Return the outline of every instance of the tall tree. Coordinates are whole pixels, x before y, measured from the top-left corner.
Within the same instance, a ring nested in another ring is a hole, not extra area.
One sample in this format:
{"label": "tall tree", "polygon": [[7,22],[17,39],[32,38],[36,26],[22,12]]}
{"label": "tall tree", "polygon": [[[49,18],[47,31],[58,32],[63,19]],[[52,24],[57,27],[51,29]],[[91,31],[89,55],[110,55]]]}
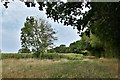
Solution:
{"label": "tall tree", "polygon": [[31,50],[38,55],[36,56],[38,57],[40,53],[44,53],[48,48],[49,46],[50,48],[53,44],[53,41],[57,39],[54,35],[56,33],[51,27],[51,25],[44,21],[44,20],[33,17],[27,17],[26,19],[26,23],[25,21],[24,26],[21,30],[21,44],[23,48],[33,49]]}
{"label": "tall tree", "polygon": [[87,50],[90,46],[91,45],[87,42],[81,39],[82,40],[79,40],[75,42],[71,43],[69,47],[71,52],[76,53],[80,53],[85,50]]}

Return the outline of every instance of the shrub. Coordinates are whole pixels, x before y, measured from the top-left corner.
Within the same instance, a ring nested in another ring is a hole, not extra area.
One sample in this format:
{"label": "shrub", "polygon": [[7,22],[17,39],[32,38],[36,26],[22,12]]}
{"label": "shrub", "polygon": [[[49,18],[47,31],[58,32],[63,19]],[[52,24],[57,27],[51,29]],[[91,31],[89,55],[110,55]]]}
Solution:
{"label": "shrub", "polygon": [[55,53],[42,53],[40,57],[43,59],[60,59],[61,58],[59,54]]}
{"label": "shrub", "polygon": [[84,58],[83,57],[83,55],[81,54],[69,53],[67,54],[62,54],[61,56],[64,58],[71,60],[76,60]]}
{"label": "shrub", "polygon": [[70,53],[65,54],[51,53],[44,53],[40,54],[40,56],[39,57],[34,54],[27,53],[24,53],[20,54],[1,54],[1,59],[15,58],[17,59],[24,58],[35,58],[48,59],[59,59],[63,58],[71,60],[76,60],[84,58],[83,57],[83,55],[82,54],[78,54]]}
{"label": "shrub", "polygon": [[23,58],[33,58],[34,57],[33,54],[25,53],[21,54],[1,54],[1,59],[16,58],[16,59]]}

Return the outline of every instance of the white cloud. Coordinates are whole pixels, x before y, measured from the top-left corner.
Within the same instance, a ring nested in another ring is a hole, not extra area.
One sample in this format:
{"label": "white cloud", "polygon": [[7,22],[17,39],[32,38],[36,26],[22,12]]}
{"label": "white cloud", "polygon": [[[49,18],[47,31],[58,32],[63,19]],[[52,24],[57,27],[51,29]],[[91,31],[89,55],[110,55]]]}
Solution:
{"label": "white cloud", "polygon": [[18,42],[20,42],[18,34],[19,34],[19,31],[17,30],[10,30],[2,29],[2,51],[7,52],[17,52],[20,47],[20,43]]}
{"label": "white cloud", "polygon": [[54,28],[59,32],[55,35],[58,37],[58,41],[55,41],[55,43],[56,45],[65,44],[68,46],[71,42],[78,40],[80,38],[77,33],[77,30],[73,30],[72,27],[65,27],[61,24],[56,23],[47,18],[45,14],[45,11],[39,11],[38,8],[29,8],[25,6],[23,2],[15,1],[16,2],[12,2],[9,4],[9,8],[5,9],[2,5],[2,9],[1,8],[0,6],[0,10],[2,10],[2,11],[2,15],[1,13],[0,17],[2,17],[2,21],[1,19],[0,21],[3,25],[2,24],[2,29],[0,31],[2,35],[2,51],[5,52],[17,52],[20,47],[20,30],[23,26],[24,21],[25,23],[25,18],[28,16],[37,16],[41,18],[45,19],[50,22],[53,27]]}
{"label": "white cloud", "polygon": [[2,36],[1,38],[0,36],[0,41],[2,45],[2,52],[17,52],[20,47],[20,30],[23,26],[23,24],[25,20],[26,17],[29,16],[34,15],[34,16],[38,15],[41,16],[39,15],[45,16],[45,14],[44,13],[39,11],[38,8],[27,8],[24,4],[23,2],[15,1],[16,2],[12,2],[9,4],[9,8],[5,9],[7,8],[4,8],[4,6],[0,7],[1,12],[2,10],[2,15],[1,13],[0,17],[2,17],[2,19],[0,19],[0,21],[2,25],[1,26],[3,27],[0,27],[1,29],[0,28],[0,33]]}
{"label": "white cloud", "polygon": [[4,12],[2,16],[3,21],[3,25],[7,23],[16,24],[16,23],[19,24],[20,23],[21,25],[21,22],[24,22],[26,17],[32,15],[38,16],[36,15],[40,16],[44,16],[42,17],[46,16],[44,14],[44,12],[41,12],[37,9],[39,8],[28,8],[28,7],[23,4],[25,3],[18,1],[16,1],[14,2],[9,3],[9,8],[6,9],[6,8],[3,9],[3,13]]}
{"label": "white cloud", "polygon": [[78,34],[76,33],[78,32],[77,29],[73,29],[73,27],[71,26],[62,26],[64,25],[60,23],[59,25],[57,22],[49,21],[53,27],[53,29],[54,27],[57,32],[56,37],[57,35],[58,39],[59,40],[55,41],[55,45],[58,46],[62,44],[67,44],[65,45],[69,46],[69,44],[77,40],[80,40],[80,38]]}

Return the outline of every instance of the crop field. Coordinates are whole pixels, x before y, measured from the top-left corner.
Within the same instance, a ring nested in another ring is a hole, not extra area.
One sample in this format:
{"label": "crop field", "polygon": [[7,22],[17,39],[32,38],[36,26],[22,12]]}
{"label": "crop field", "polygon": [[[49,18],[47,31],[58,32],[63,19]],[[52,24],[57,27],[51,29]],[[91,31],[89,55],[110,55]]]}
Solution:
{"label": "crop field", "polygon": [[118,76],[118,64],[117,59],[87,59],[77,60],[59,59],[42,59],[29,58],[25,59],[3,59],[1,60],[2,64],[2,77],[5,78],[117,78]]}

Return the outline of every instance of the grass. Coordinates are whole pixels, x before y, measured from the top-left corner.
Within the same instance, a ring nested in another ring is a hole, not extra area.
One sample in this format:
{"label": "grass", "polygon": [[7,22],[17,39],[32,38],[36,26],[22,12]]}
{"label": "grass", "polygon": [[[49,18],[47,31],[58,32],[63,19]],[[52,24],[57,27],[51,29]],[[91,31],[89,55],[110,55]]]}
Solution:
{"label": "grass", "polygon": [[[60,59],[42,59],[44,60],[28,58],[26,59],[3,59],[2,62],[2,77],[5,78],[117,78],[118,76],[117,60],[101,59],[88,60],[90,59],[82,60],[76,60]],[[113,65],[115,66],[110,66]]]}
{"label": "grass", "polygon": [[[72,60],[78,60],[82,59],[83,55],[81,54],[69,53],[65,54],[53,53],[42,53],[39,57],[39,58],[44,59],[63,59],[61,58]],[[2,60],[3,59],[14,59],[12,58],[17,59],[19,59],[24,58],[22,59],[26,58],[24,59],[29,58],[37,58],[34,54],[26,53],[19,54],[15,53],[17,54],[0,54]]]}

